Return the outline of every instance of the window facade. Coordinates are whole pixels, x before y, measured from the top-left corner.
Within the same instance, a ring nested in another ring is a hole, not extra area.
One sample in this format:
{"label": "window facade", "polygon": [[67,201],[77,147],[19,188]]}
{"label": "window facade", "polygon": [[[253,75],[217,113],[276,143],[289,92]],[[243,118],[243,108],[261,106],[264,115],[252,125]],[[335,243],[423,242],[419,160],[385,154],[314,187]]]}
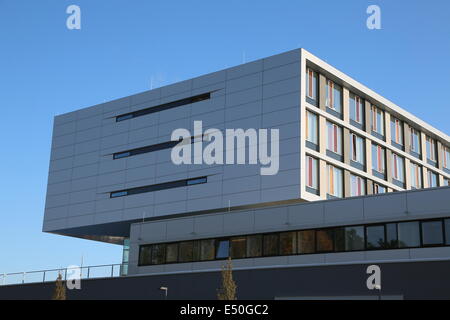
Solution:
{"label": "window facade", "polygon": [[391,116],[391,138],[392,142],[397,144],[403,146],[403,125],[401,121]]}
{"label": "window facade", "polygon": [[289,231],[283,231],[275,233],[237,236],[226,238],[194,240],[177,242],[142,245],[139,248],[139,266],[220,260],[230,257],[234,259],[255,258],[269,256],[280,256],[338,252],[345,252],[371,250],[382,250],[406,248],[450,246],[450,218],[440,218],[417,221],[395,222],[314,229]]}
{"label": "window facade", "polygon": [[396,180],[402,182],[404,182],[404,158],[394,153],[392,155],[392,177]]}
{"label": "window facade", "polygon": [[432,139],[431,137],[427,136],[426,139],[426,153],[427,159],[428,159],[435,162],[436,160],[436,151],[437,149],[436,144],[436,140]]}
{"label": "window facade", "polygon": [[337,154],[342,155],[342,128],[335,124],[330,122],[327,122],[327,149]]}
{"label": "window facade", "polygon": [[420,155],[421,151],[420,144],[420,132],[417,130],[411,127],[410,130],[410,151],[419,155]]}
{"label": "window facade", "polygon": [[318,175],[318,160],[310,156],[306,156],[306,186],[313,189],[318,190],[318,180],[319,182]]}
{"label": "window facade", "polygon": [[342,170],[331,165],[327,165],[328,179],[328,194],[335,197],[343,197],[343,172]]}
{"label": "window facade", "polygon": [[317,98],[317,73],[312,70],[313,69],[307,68],[306,71],[306,96],[312,100],[316,100]]}
{"label": "window facade", "polygon": [[350,190],[351,196],[360,196],[365,195],[365,180],[362,178],[358,176],[351,174],[350,177]]}
{"label": "window facade", "polygon": [[372,131],[382,136],[384,135],[384,112],[380,109],[375,106],[371,106],[371,127]]}
{"label": "window facade", "polygon": [[306,113],[306,140],[316,145],[318,144],[318,116],[315,114],[308,111]]}
{"label": "window facade", "polygon": [[327,80],[326,85],[326,107],[327,107],[339,113],[341,113],[342,109],[342,87],[336,84],[332,81],[331,80]]}
{"label": "window facade", "polygon": [[443,166],[445,168],[450,170],[450,148],[445,146],[442,147]]}
{"label": "window facade", "polygon": [[387,192],[387,188],[386,187],[376,183],[373,183],[373,194],[380,194],[385,193]]}
{"label": "window facade", "polygon": [[360,124],[364,123],[363,122],[364,108],[364,101],[360,97],[350,93],[349,102],[350,119]]}
{"label": "window facade", "polygon": [[438,175],[435,173],[429,170],[427,171],[427,175],[428,187],[430,188],[439,186],[438,185]]}
{"label": "window facade", "polygon": [[364,139],[360,137],[353,133],[350,136],[351,156],[351,160],[359,163],[363,165],[365,164],[365,143]]}
{"label": "window facade", "polygon": [[372,144],[372,169],[380,173],[384,174],[385,172],[385,149],[382,147],[378,145],[374,144]]}
{"label": "window facade", "polygon": [[417,164],[411,162],[410,165],[411,186],[411,187],[417,189],[422,188],[422,167]]}

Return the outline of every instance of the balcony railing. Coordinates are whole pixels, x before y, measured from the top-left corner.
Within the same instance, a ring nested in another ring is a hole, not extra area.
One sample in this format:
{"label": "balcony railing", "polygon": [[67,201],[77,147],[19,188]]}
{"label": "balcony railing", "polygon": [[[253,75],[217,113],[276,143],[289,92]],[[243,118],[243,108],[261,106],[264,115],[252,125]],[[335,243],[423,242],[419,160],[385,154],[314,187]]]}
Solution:
{"label": "balcony railing", "polygon": [[[67,267],[69,268],[43,270],[26,272],[8,273],[0,274],[0,286],[9,285],[14,285],[34,283],[54,282],[60,274],[63,281],[67,280],[67,276],[71,280],[70,276],[77,270],[73,267]],[[84,266],[79,268],[81,275],[81,280],[85,279],[106,278],[110,278],[126,276],[128,272],[128,264],[110,264],[108,265]]]}

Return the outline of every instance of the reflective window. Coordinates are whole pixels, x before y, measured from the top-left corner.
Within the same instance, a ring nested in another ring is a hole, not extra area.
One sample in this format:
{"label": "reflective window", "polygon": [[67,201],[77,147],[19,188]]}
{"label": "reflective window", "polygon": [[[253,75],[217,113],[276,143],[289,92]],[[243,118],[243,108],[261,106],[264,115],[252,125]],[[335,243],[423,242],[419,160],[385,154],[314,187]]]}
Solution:
{"label": "reflective window", "polygon": [[392,156],[392,177],[397,180],[401,182],[404,182],[404,161],[403,157],[393,153]]}
{"label": "reflective window", "polygon": [[327,122],[327,150],[331,151],[337,154],[342,155],[342,128],[335,124],[330,122]]}
{"label": "reflective window", "polygon": [[331,165],[327,165],[328,169],[327,171],[328,175],[328,194],[335,197],[343,197],[343,174],[342,170],[335,167]]}
{"label": "reflective window", "polygon": [[299,231],[298,234],[298,253],[303,254],[314,253],[315,251],[315,231],[313,230],[307,230],[305,231]]}
{"label": "reflective window", "polygon": [[359,163],[363,165],[364,165],[365,161],[365,149],[364,147],[365,143],[364,139],[352,133],[351,135],[350,133],[351,160]]}
{"label": "reflective window", "polygon": [[436,140],[435,140],[428,136],[426,136],[426,142],[427,158],[433,161],[436,161]]}
{"label": "reflective window", "polygon": [[252,235],[247,237],[247,257],[258,257],[262,256],[262,235]]}
{"label": "reflective window", "polygon": [[216,250],[216,254],[215,258],[217,259],[221,259],[228,258],[229,256],[229,240],[218,240],[216,246],[217,244]]}
{"label": "reflective window", "polygon": [[372,105],[371,110],[371,130],[381,135],[384,135],[384,112],[380,109]]}
{"label": "reflective window", "polygon": [[306,186],[313,189],[317,190],[318,188],[318,160],[312,157],[308,156],[306,156]]}
{"label": "reflective window", "polygon": [[202,240],[200,246],[200,259],[203,261],[209,260],[213,260],[215,255],[214,254],[214,244],[215,240]]}
{"label": "reflective window", "polygon": [[151,264],[151,252],[152,246],[141,246],[140,249],[140,265],[147,265]]}
{"label": "reflective window", "polygon": [[450,219],[445,219],[445,230],[446,244],[449,245],[450,245]]}
{"label": "reflective window", "polygon": [[350,177],[350,192],[351,196],[360,196],[365,195],[365,179],[361,177],[351,174]]}
{"label": "reflective window", "polygon": [[412,187],[417,189],[422,188],[422,170],[421,166],[418,165],[412,162],[410,164],[411,185],[411,187]]}
{"label": "reflective window", "polygon": [[422,225],[422,241],[424,246],[441,245],[443,244],[443,228],[442,221],[429,221],[425,222],[422,222],[421,227]]}
{"label": "reflective window", "polygon": [[391,116],[391,137],[392,141],[396,143],[396,144],[403,145],[403,125],[401,121]]}
{"label": "reflective window", "polygon": [[420,132],[417,130],[411,127],[410,130],[410,151],[420,154],[421,150],[420,145]]}
{"label": "reflective window", "polygon": [[172,244],[167,244],[166,249],[166,262],[168,263],[172,263],[177,262],[178,258],[178,243],[170,243]]}
{"label": "reflective window", "polygon": [[316,235],[317,247],[317,251],[320,252],[330,252],[334,250],[334,233],[332,229],[328,229],[330,230],[317,230]]}
{"label": "reflective window", "polygon": [[181,242],[179,245],[179,261],[182,262],[190,262],[198,260],[198,256],[197,254],[197,259],[194,259],[194,241],[189,241],[185,242]]}
{"label": "reflective window", "polygon": [[395,223],[391,223],[386,225],[386,243],[385,247],[390,249],[394,248],[398,248],[398,239],[397,224]]}
{"label": "reflective window", "polygon": [[433,187],[437,187],[438,185],[438,176],[437,174],[432,172],[433,171],[428,170],[427,173],[428,186],[429,188]]}
{"label": "reflective window", "polygon": [[166,248],[165,244],[154,244],[152,250],[152,255],[151,264],[161,264],[165,263],[165,248]]}
{"label": "reflective window", "polygon": [[278,255],[278,246],[279,248],[278,241],[278,234],[267,234],[269,235],[264,235],[263,240],[263,252],[264,256],[271,256]]}
{"label": "reflective window", "polygon": [[362,250],[364,249],[364,227],[362,226],[356,226],[354,227],[346,227],[345,230],[345,250],[347,251]]}
{"label": "reflective window", "polygon": [[317,145],[318,143],[318,119],[317,115],[308,111],[305,113],[307,114],[306,119],[306,140],[310,142]]}
{"label": "reflective window", "polygon": [[245,258],[246,256],[246,237],[238,237],[236,238],[232,238],[231,241],[230,255],[232,259],[239,258]]}
{"label": "reflective window", "polygon": [[350,119],[358,123],[362,124],[363,120],[363,115],[364,101],[360,97],[350,93],[349,98]]}
{"label": "reflective window", "polygon": [[376,183],[373,183],[373,194],[379,194],[386,193],[386,191],[387,191],[385,186],[380,185]]}
{"label": "reflective window", "polygon": [[377,226],[367,226],[366,229],[366,243],[367,249],[370,249],[383,248],[385,244],[385,229],[384,225],[381,225]]}
{"label": "reflective window", "polygon": [[327,80],[326,85],[326,107],[327,107],[334,110],[339,113],[341,113],[342,93],[342,87],[341,87],[330,80]]}
{"label": "reflective window", "polygon": [[287,255],[294,254],[297,252],[296,247],[297,244],[296,239],[296,232],[283,232],[285,233],[280,233],[280,254],[283,255]]}
{"label": "reflective window", "polygon": [[378,145],[372,143],[372,169],[377,171],[381,173],[385,173],[385,149],[382,147]]}
{"label": "reflective window", "polygon": [[312,98],[310,99],[316,100],[317,90],[317,73],[312,70],[309,68],[307,68],[306,71],[306,93],[307,97]]}
{"label": "reflective window", "polygon": [[420,246],[420,239],[419,222],[407,222],[403,223],[398,223],[398,240],[399,246],[400,248],[411,247],[416,247]]}

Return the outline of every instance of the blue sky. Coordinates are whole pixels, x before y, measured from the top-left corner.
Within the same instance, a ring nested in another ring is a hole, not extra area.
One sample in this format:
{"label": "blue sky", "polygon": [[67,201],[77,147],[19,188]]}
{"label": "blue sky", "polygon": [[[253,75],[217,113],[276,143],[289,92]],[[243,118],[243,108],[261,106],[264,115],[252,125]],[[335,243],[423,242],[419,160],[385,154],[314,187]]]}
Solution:
{"label": "blue sky", "polygon": [[[450,134],[450,77],[450,2],[446,0],[421,1],[391,0],[366,1],[362,0],[333,1],[329,0],[226,1],[118,0],[42,0],[38,1],[0,0],[0,106],[2,115],[0,149],[0,273],[58,267],[79,263],[83,254],[85,265],[119,263],[121,258],[121,248],[117,246],[41,233],[48,170],[53,116],[149,89],[152,77],[154,86],[161,86],[242,63],[245,51],[246,62],[295,48],[303,47],[442,131]],[[373,3],[379,5],[382,13],[382,30],[367,30],[366,25],[366,8]],[[66,25],[66,9],[71,3],[81,7],[81,30],[67,30]]]}

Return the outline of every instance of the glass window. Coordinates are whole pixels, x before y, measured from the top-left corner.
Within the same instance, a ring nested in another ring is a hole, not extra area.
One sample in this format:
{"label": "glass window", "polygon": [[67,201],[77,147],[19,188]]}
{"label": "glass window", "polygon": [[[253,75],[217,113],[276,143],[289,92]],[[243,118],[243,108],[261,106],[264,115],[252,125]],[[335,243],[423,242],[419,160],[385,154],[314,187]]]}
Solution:
{"label": "glass window", "polygon": [[178,243],[170,243],[172,244],[167,244],[166,249],[166,262],[169,263],[173,263],[178,261]]}
{"label": "glass window", "polygon": [[313,253],[315,252],[315,231],[313,230],[307,230],[305,231],[299,231],[298,234],[298,253],[304,254]]}
{"label": "glass window", "polygon": [[449,186],[450,179],[449,181],[449,179],[445,179],[444,177],[444,186]]}
{"label": "glass window", "polygon": [[411,127],[410,128],[410,151],[415,153],[420,154],[420,135],[419,131]]}
{"label": "glass window", "polygon": [[391,224],[386,224],[386,242],[385,247],[388,248],[397,248],[398,246],[398,241],[397,224],[395,223],[389,223]]}
{"label": "glass window", "polygon": [[317,230],[316,232],[316,236],[317,244],[316,242],[317,251],[320,252],[332,252],[334,249],[334,230],[330,229],[326,230]]}
{"label": "glass window", "polygon": [[329,122],[327,122],[327,149],[337,154],[342,155],[342,128],[333,123]]}
{"label": "glass window", "polygon": [[398,223],[398,236],[399,246],[400,248],[413,247],[419,247],[420,245],[420,239],[419,222],[407,222],[403,223]]}
{"label": "glass window", "polygon": [[350,190],[351,196],[360,196],[365,195],[365,179],[362,178],[358,176],[351,174],[350,177]]}
{"label": "glass window", "polygon": [[366,243],[367,249],[370,249],[383,248],[385,243],[385,229],[384,225],[378,225],[374,226],[367,226],[366,229]]}
{"label": "glass window", "polygon": [[363,250],[364,248],[364,227],[362,226],[356,226],[354,227],[346,227],[345,230],[345,250],[348,251]]}
{"label": "glass window", "polygon": [[371,110],[371,130],[381,135],[384,135],[384,112],[380,109],[372,105]]}
{"label": "glass window", "polygon": [[283,232],[285,233],[280,233],[280,254],[283,255],[287,255],[294,254],[297,252],[296,247],[297,242],[296,241],[296,232]]}
{"label": "glass window", "polygon": [[391,140],[397,144],[402,145],[403,145],[403,125],[401,121],[391,116]]}
{"label": "glass window", "polygon": [[151,254],[152,246],[141,246],[140,249],[140,253],[139,260],[140,258],[139,264],[142,265],[150,265],[151,263]]}
{"label": "glass window", "polygon": [[229,257],[229,240],[217,240],[216,245],[216,253],[215,258],[218,259],[224,259]]}
{"label": "glass window", "polygon": [[318,116],[315,114],[308,111],[306,111],[306,140],[310,142],[317,145],[318,143]]}
{"label": "glass window", "polygon": [[215,241],[212,239],[208,240],[201,240],[200,247],[200,260],[202,261],[213,260],[215,256],[214,247]]}
{"label": "glass window", "polygon": [[198,242],[191,241],[187,241],[185,242],[181,242],[179,245],[179,261],[182,262],[188,262],[197,261],[198,259],[198,254],[197,252],[196,259],[194,259],[194,243],[197,243],[196,247],[198,247]]}
{"label": "glass window", "polygon": [[279,235],[277,234],[268,234],[263,236],[263,252],[264,256],[271,256],[278,255],[279,253],[278,246]]}
{"label": "glass window", "polygon": [[387,191],[386,187],[378,184],[377,183],[373,183],[373,194],[379,194],[386,193]]}
{"label": "glass window", "polygon": [[444,224],[445,222],[445,231],[446,245],[450,245],[450,219],[445,219]]}
{"label": "glass window", "polygon": [[429,188],[433,187],[437,187],[438,185],[438,176],[437,174],[432,172],[433,171],[428,170],[427,173],[428,186]]}
{"label": "glass window", "polygon": [[343,197],[343,174],[342,170],[335,167],[329,164],[327,169],[328,175],[328,194],[335,197]]}
{"label": "glass window", "polygon": [[327,107],[334,110],[339,113],[341,113],[341,106],[342,88],[331,80],[327,80],[326,87],[326,107]]}
{"label": "glass window", "polygon": [[335,228],[334,231],[334,251],[337,252],[341,252],[345,251],[345,229],[343,228]]}
{"label": "glass window", "polygon": [[363,106],[364,102],[363,101],[360,97],[350,93],[349,107],[350,111],[350,119],[358,123],[362,124],[363,120]]}
{"label": "glass window", "polygon": [[316,100],[317,92],[317,73],[315,72],[309,68],[307,68],[306,71],[306,93],[307,97],[312,98],[310,99]]}
{"label": "glass window", "polygon": [[207,182],[207,178],[205,177],[201,177],[203,178],[198,178],[187,180],[187,185],[189,185],[202,184]]}
{"label": "glass window", "polygon": [[421,223],[422,231],[422,241],[424,246],[442,245],[444,241],[443,240],[443,228],[442,221],[426,221],[428,222],[423,222]]}
{"label": "glass window", "polygon": [[307,173],[306,180],[306,186],[313,189],[318,189],[318,160],[310,156],[306,156],[306,175]]}
{"label": "glass window", "polygon": [[351,159],[354,161],[359,163],[363,165],[365,164],[365,149],[364,147],[365,143],[364,139],[352,133],[350,136],[351,155]]}
{"label": "glass window", "polygon": [[397,180],[401,182],[404,182],[404,161],[403,157],[393,153],[392,156],[392,177]]}
{"label": "glass window", "polygon": [[449,169],[450,169],[450,148],[449,148],[445,146],[442,147],[443,159],[443,167]]}
{"label": "glass window", "polygon": [[421,166],[411,162],[410,164],[411,178],[411,187],[415,188],[417,189],[422,188],[422,170]]}
{"label": "glass window", "polygon": [[258,257],[262,255],[262,235],[252,235],[247,237],[247,257]]}
{"label": "glass window", "polygon": [[426,140],[427,157],[429,160],[436,161],[436,142],[435,140],[428,136],[427,135]]}
{"label": "glass window", "polygon": [[385,149],[382,147],[378,145],[372,143],[372,169],[381,173],[385,173]]}
{"label": "glass window", "polygon": [[152,248],[152,259],[151,264],[155,265],[160,264],[164,264],[165,262],[165,248],[166,248],[165,244],[154,244]]}
{"label": "glass window", "polygon": [[230,254],[232,259],[246,258],[246,237],[238,237],[236,238],[232,238],[231,241],[231,245]]}

